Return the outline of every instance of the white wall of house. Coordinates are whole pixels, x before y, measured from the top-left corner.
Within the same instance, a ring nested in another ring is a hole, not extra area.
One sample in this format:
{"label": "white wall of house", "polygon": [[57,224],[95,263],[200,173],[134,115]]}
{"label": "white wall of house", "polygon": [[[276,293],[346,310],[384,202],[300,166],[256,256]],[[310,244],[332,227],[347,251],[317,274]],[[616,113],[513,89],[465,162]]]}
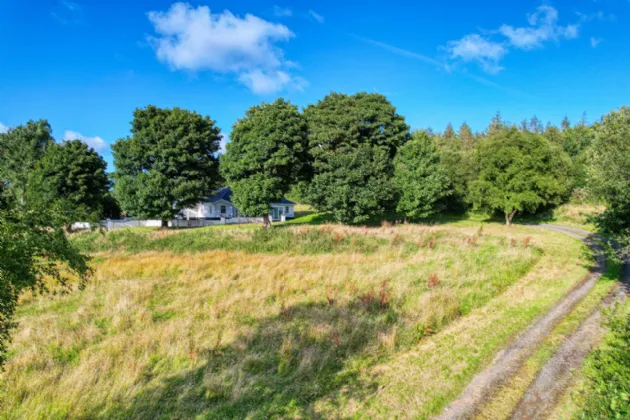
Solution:
{"label": "white wall of house", "polygon": [[[182,213],[184,219],[195,219],[218,218],[231,218],[239,216],[238,210],[236,208],[231,202],[220,200],[212,203],[201,203],[192,208],[183,210]],[[287,218],[294,218],[294,204],[271,203],[272,209],[272,220],[279,221],[283,216]]]}

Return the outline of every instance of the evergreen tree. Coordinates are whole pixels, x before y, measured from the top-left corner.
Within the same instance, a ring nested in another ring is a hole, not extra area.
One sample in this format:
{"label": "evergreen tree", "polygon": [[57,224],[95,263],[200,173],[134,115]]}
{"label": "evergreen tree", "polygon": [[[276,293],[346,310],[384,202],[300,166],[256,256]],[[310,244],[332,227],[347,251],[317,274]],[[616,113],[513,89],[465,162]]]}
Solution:
{"label": "evergreen tree", "polygon": [[432,140],[424,133],[414,133],[412,140],[400,148],[394,160],[394,182],[399,192],[399,198],[397,206],[397,210],[410,217],[426,217],[443,209],[443,199],[451,193],[450,182],[446,172],[441,163],[439,153]]}
{"label": "evergreen tree", "polygon": [[461,126],[459,130],[459,138],[465,150],[469,150],[473,149],[475,145],[475,136],[472,131],[469,125],[465,121]]}

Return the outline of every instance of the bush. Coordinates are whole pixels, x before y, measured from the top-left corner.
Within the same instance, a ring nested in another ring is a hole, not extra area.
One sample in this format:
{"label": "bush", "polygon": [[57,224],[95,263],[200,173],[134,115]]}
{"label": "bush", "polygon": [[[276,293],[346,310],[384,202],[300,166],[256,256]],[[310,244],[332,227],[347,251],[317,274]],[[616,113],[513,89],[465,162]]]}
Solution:
{"label": "bush", "polygon": [[630,314],[623,316],[612,317],[608,324],[611,330],[603,346],[590,355],[586,371],[587,383],[587,393],[584,409],[580,417],[587,419],[621,419],[630,417]]}

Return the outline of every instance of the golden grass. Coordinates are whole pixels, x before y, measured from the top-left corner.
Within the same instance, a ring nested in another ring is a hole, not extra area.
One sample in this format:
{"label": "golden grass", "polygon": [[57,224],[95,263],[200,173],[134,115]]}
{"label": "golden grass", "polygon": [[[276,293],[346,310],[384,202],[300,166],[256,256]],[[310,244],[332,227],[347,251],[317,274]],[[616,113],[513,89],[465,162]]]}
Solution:
{"label": "golden grass", "polygon": [[[134,254],[111,251],[94,254],[95,276],[85,290],[54,298],[27,295],[22,298],[11,356],[0,383],[3,392],[2,416],[11,418],[92,417],[136,418],[247,417],[389,417],[393,409],[403,417],[424,416],[437,411],[464,386],[468,377],[481,368],[502,345],[577,282],[586,271],[582,245],[563,236],[531,228],[488,225],[481,232],[478,224],[464,224],[434,227],[407,225],[364,228],[333,226],[290,228],[298,241],[308,229],[326,230],[330,235],[375,237],[380,245],[371,252],[354,252],[351,245],[338,252],[316,254],[247,252],[218,250],[193,253],[145,252]],[[252,235],[239,229],[237,235]]]}

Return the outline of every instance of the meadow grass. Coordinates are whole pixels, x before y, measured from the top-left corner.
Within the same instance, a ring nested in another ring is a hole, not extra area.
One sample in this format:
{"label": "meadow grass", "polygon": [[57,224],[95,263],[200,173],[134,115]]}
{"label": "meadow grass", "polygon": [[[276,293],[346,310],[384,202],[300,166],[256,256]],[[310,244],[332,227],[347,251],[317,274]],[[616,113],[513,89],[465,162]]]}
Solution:
{"label": "meadow grass", "polygon": [[467,222],[441,226],[402,225],[367,228],[332,225],[280,227],[267,232],[251,228],[178,230],[170,231],[134,230],[80,234],[72,241],[94,255],[95,276],[85,289],[57,297],[26,295],[21,299],[11,356],[1,379],[2,416],[9,418],[168,418],[367,417],[389,417],[394,409],[402,416],[423,417],[440,410],[491,357],[534,318],[546,310],[584,275],[590,262],[583,245],[564,236],[529,227],[512,227]]}

